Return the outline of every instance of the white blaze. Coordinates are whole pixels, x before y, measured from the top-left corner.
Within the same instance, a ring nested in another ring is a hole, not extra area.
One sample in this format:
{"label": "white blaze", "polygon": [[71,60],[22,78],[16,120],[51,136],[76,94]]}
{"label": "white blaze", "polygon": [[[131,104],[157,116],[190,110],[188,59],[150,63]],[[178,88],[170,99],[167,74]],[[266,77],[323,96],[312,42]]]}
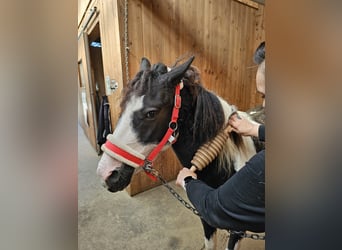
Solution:
{"label": "white blaze", "polygon": [[[122,114],[117,124],[114,132],[112,136],[115,140],[137,152],[146,156],[152,150],[155,145],[143,145],[138,142],[138,137],[135,131],[134,131],[132,122],[134,113],[135,112],[143,108],[143,102],[144,96],[139,97],[133,96],[127,104],[125,111]],[[107,179],[110,175],[114,169],[120,167],[122,163],[116,160],[105,153],[104,153],[98,165],[97,172],[98,175],[102,176],[103,179]]]}

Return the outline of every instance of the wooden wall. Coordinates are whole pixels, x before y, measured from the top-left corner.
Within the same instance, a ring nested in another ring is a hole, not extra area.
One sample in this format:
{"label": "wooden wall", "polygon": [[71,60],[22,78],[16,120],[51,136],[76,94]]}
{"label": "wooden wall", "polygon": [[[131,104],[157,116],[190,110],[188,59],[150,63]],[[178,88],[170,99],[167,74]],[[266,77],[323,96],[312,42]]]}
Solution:
{"label": "wooden wall", "polygon": [[[140,60],[142,56],[149,57],[153,63],[160,61],[172,66],[177,59],[194,53],[196,58],[193,64],[200,69],[204,85],[224,98],[229,102],[236,105],[241,110],[246,110],[262,103],[261,98],[256,94],[255,81],[256,69],[253,62],[253,54],[257,46],[265,39],[264,6],[256,4],[258,9],[249,6],[233,0],[129,0],[129,16],[128,20],[130,77],[132,78],[138,70]],[[122,10],[124,1],[120,0],[120,7]],[[123,28],[123,18],[120,18],[121,25]],[[123,41],[123,32],[120,39]]]}
{"label": "wooden wall", "polygon": [[86,12],[87,8],[91,1],[92,0],[78,0],[78,25],[80,24],[82,20],[84,15]]}
{"label": "wooden wall", "polygon": [[121,60],[123,52],[123,49],[121,52],[121,43],[120,36],[121,32],[119,28],[119,20],[124,18],[123,16],[119,16],[117,2],[116,0],[102,0],[99,6],[100,10],[100,26],[102,46],[102,52],[104,71],[104,75],[109,77],[113,79],[119,83],[119,88],[114,92],[108,96],[110,107],[112,123],[112,127],[114,128],[119,116],[120,110],[119,103],[120,105],[121,92],[124,84],[123,77],[123,66],[124,62]]}

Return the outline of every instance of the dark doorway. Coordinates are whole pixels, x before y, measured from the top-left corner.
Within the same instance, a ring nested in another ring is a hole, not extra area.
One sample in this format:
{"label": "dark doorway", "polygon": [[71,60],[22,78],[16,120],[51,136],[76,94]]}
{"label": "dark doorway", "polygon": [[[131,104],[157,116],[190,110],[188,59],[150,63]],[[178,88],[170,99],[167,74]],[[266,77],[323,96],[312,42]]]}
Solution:
{"label": "dark doorway", "polygon": [[89,46],[89,52],[91,69],[92,83],[92,89],[93,93],[91,93],[94,99],[93,98],[95,106],[94,109],[95,132],[97,129],[97,125],[99,110],[101,102],[101,98],[105,93],[105,86],[103,66],[102,53],[102,48],[100,32],[100,26],[98,22],[94,27],[91,32],[88,36]]}

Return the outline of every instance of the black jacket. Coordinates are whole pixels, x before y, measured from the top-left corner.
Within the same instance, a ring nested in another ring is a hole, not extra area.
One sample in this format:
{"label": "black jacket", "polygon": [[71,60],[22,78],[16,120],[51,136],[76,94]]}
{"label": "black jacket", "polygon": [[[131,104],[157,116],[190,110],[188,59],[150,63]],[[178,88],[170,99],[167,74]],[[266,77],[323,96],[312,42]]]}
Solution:
{"label": "black jacket", "polygon": [[[186,189],[188,197],[200,214],[203,219],[210,225],[217,228],[241,231],[265,232],[265,150],[262,150],[252,157],[240,171],[236,173],[222,185],[215,190],[199,180],[191,179],[186,179]],[[265,140],[265,128],[262,124],[259,128],[259,140]]]}

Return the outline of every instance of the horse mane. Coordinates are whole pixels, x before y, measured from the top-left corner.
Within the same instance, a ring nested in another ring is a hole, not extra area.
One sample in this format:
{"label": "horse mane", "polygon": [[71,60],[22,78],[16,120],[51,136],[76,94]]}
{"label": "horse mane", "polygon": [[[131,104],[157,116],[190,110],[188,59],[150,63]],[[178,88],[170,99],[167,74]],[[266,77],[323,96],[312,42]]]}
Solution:
{"label": "horse mane", "polygon": [[184,85],[188,87],[193,98],[193,105],[196,106],[194,117],[193,132],[193,140],[200,141],[204,143],[214,138],[221,129],[223,128],[225,120],[224,113],[223,109],[216,95],[209,91],[204,88],[201,81],[200,74],[199,70],[196,67],[192,66],[187,71],[184,76],[183,81]]}
{"label": "horse mane", "polygon": [[[187,71],[183,79],[184,85],[188,87],[193,98],[193,103],[196,107],[195,109],[193,129],[193,141],[199,141],[203,144],[215,138],[220,131],[226,126],[225,121],[227,120],[221,103],[217,95],[209,91],[204,88],[200,76],[200,72],[196,67],[192,66]],[[248,155],[254,154],[249,150],[252,146],[248,140],[239,134],[232,131],[226,143],[217,158],[218,160],[217,164],[219,170],[223,169],[230,175],[233,164],[239,164],[238,168],[248,160]]]}

